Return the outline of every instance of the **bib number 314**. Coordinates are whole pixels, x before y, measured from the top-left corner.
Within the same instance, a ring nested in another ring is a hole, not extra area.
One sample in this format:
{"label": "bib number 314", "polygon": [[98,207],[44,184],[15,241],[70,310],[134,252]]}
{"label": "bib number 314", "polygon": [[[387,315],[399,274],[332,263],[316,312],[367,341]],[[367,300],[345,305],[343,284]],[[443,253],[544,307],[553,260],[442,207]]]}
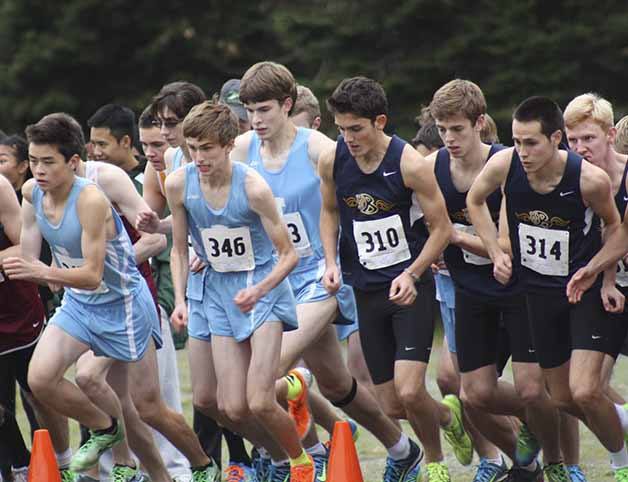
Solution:
{"label": "bib number 314", "polygon": [[411,256],[400,216],[396,215],[380,219],[367,221],[353,221],[354,236],[357,247],[360,262],[366,269],[373,270],[388,267],[410,259]]}
{"label": "bib number 314", "polygon": [[544,275],[555,276],[567,276],[569,272],[569,232],[562,230],[553,230],[524,224],[520,224],[518,232],[520,245],[521,259],[522,265],[532,270]]}
{"label": "bib number 314", "polygon": [[255,264],[251,238],[248,227],[230,228],[219,226],[215,226],[211,228],[203,229],[201,233],[207,258],[215,271],[220,272],[250,271],[255,268]]}

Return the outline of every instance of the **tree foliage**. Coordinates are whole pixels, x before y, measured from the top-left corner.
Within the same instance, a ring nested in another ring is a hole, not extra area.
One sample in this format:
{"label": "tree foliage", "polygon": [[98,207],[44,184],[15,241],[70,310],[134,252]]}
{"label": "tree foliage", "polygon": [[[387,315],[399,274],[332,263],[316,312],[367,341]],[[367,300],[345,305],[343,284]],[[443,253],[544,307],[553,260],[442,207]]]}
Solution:
{"label": "tree foliage", "polygon": [[[344,76],[366,75],[381,81],[387,91],[391,108],[391,128],[407,136],[413,132],[413,119],[438,87],[455,76],[477,81],[484,91],[491,111],[506,135],[513,106],[531,94],[546,94],[565,105],[574,95],[595,90],[613,102],[618,115],[628,111],[628,71],[625,67],[628,54],[628,14],[621,1],[599,0],[519,0],[478,0],[472,3],[447,0],[354,1],[284,0],[186,2],[182,0],[126,1],[69,0],[58,3],[35,0],[0,0],[0,105],[3,115],[0,127],[8,131],[18,131],[50,111],[68,111],[84,122],[101,104],[117,101],[140,111],[165,82],[184,79],[200,84],[211,96],[227,78],[238,77],[255,61],[270,59],[287,64],[301,83],[311,86],[322,102]],[[326,119],[326,128],[331,131],[331,119]]]}

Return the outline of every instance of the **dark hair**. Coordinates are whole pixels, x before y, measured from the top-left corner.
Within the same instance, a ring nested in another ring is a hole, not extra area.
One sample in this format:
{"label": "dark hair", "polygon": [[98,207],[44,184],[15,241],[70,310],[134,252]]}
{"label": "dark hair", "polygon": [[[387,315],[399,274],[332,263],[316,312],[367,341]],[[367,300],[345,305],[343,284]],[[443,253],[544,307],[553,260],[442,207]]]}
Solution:
{"label": "dark hair", "polygon": [[153,99],[151,110],[154,117],[157,118],[159,113],[163,111],[166,107],[170,110],[181,120],[185,117],[192,108],[206,100],[205,94],[201,88],[194,84],[184,81],[178,81],[164,85],[160,91]]}
{"label": "dark hair", "polygon": [[435,122],[425,124],[420,127],[415,136],[411,141],[411,144],[415,147],[422,144],[427,148],[431,150],[435,150],[441,148],[444,144],[439,134],[438,129]]}
{"label": "dark hair", "polygon": [[85,146],[85,138],[80,124],[71,116],[65,113],[53,113],[45,116],[35,124],[29,125],[25,130],[27,142],[40,145],[47,144],[56,146],[58,150],[64,157],[66,162],[74,155],[84,156]]}
{"label": "dark hair", "polygon": [[15,152],[16,159],[18,163],[24,161],[28,161],[28,144],[24,138],[16,134],[5,136],[0,138],[0,145],[11,147]]}
{"label": "dark hair", "polygon": [[243,104],[276,100],[280,103],[284,102],[288,98],[292,98],[292,107],[289,113],[291,116],[297,97],[297,85],[292,73],[284,65],[268,61],[264,61],[255,64],[248,69],[243,76],[240,83],[239,98]]}
{"label": "dark hair", "polygon": [[548,138],[556,131],[564,131],[564,121],[563,114],[558,104],[548,97],[538,96],[534,96],[526,99],[518,105],[513,114],[513,118],[519,122],[529,122],[538,121],[541,125],[541,132]]}
{"label": "dark hair", "polygon": [[0,139],[5,138],[3,137],[7,137],[6,136],[5,132],[0,129]]}
{"label": "dark hair", "polygon": [[108,128],[113,136],[119,142],[125,135],[129,137],[132,145],[136,137],[135,113],[127,107],[115,104],[108,104],[101,107],[91,116],[87,122],[88,127],[93,128]]}
{"label": "dark hair", "polygon": [[339,113],[344,114],[348,113],[374,121],[377,116],[388,113],[388,104],[386,95],[384,90],[380,84],[374,80],[360,76],[351,78],[345,79],[339,84],[327,101],[328,110],[333,114]]}
{"label": "dark hair", "polygon": [[152,105],[149,105],[144,109],[139,118],[138,123],[140,129],[149,129],[153,127],[157,127],[157,120],[155,116],[152,111]]}

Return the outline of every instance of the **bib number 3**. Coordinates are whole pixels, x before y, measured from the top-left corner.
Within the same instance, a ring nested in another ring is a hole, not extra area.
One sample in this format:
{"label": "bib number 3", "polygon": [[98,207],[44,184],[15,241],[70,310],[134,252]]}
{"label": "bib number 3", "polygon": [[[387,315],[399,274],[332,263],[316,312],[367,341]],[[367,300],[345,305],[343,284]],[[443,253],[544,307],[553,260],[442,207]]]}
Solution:
{"label": "bib number 3", "polygon": [[354,236],[357,247],[360,262],[366,269],[373,270],[388,267],[410,259],[411,256],[400,216],[396,215],[370,221],[353,221]]}
{"label": "bib number 3", "polygon": [[552,230],[524,224],[520,224],[518,232],[519,238],[522,265],[532,270],[544,275],[557,276],[567,276],[569,272],[568,262],[569,258],[569,232],[562,230]]}
{"label": "bib number 3", "polygon": [[255,268],[254,253],[249,229],[246,227],[232,228],[228,228],[220,226],[216,226],[211,228],[203,229],[201,233],[207,258],[215,271],[222,272],[250,271]]}
{"label": "bib number 3", "polygon": [[292,243],[299,257],[304,257],[311,256],[313,253],[308,235],[301,216],[299,212],[295,212],[291,213],[283,214],[283,219],[288,229]]}

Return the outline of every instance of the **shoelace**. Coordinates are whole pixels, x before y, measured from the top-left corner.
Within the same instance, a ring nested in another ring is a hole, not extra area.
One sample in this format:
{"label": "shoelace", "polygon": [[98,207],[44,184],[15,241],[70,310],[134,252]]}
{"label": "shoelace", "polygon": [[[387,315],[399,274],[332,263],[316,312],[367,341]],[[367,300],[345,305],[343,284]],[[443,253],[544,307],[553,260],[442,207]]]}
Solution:
{"label": "shoelace", "polygon": [[426,469],[428,476],[428,480],[431,482],[432,480],[436,481],[447,480],[449,479],[448,474],[447,468],[443,465],[439,463],[433,463],[427,465]]}
{"label": "shoelace", "polygon": [[128,482],[129,479],[127,477],[129,474],[126,472],[131,469],[129,469],[122,467],[115,467],[112,471],[112,482]]}
{"label": "shoelace", "polygon": [[579,466],[568,466],[567,469],[572,482],[587,482],[587,480],[583,472]]}
{"label": "shoelace", "polygon": [[245,480],[245,472],[243,468],[235,465],[229,468],[225,482],[241,482]]}
{"label": "shoelace", "polygon": [[207,482],[208,479],[206,477],[206,472],[205,470],[199,471],[194,471],[192,475],[192,482]]}
{"label": "shoelace", "polygon": [[571,482],[570,476],[568,474],[563,464],[550,464],[543,467],[543,472],[548,480],[548,482]]}
{"label": "shoelace", "polygon": [[482,458],[478,467],[475,478],[474,477],[474,482],[489,482],[493,479],[491,479],[500,468],[500,467],[495,464],[493,464]]}

